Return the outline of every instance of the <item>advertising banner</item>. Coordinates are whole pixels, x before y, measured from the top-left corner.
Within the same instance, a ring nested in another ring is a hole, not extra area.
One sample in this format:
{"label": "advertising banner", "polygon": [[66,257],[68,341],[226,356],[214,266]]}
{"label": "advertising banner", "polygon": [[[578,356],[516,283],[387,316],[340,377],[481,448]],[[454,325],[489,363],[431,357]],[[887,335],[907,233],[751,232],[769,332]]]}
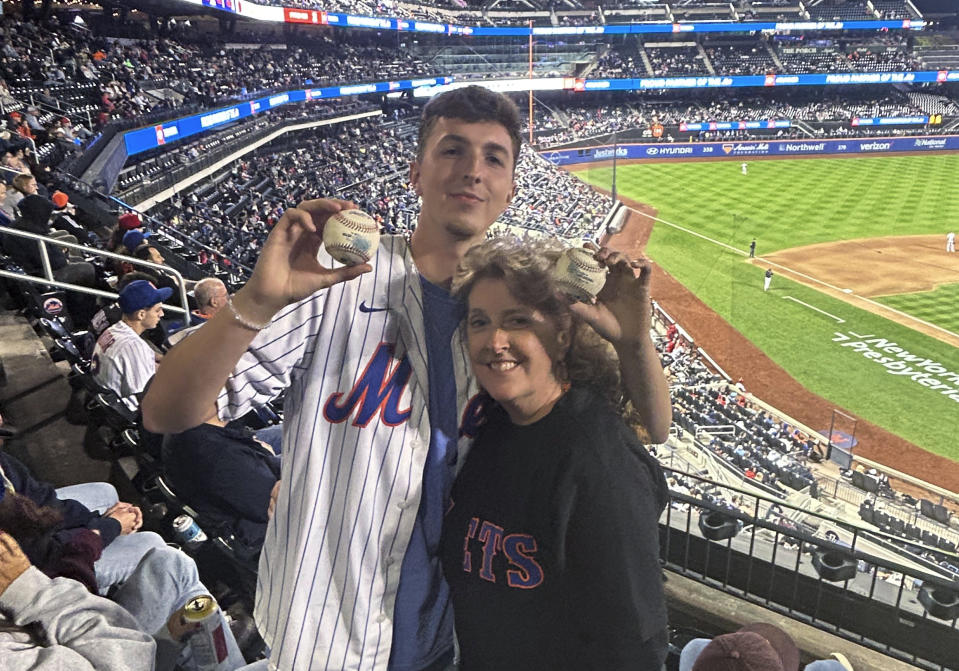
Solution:
{"label": "advertising banner", "polygon": [[622,161],[639,159],[661,161],[673,159],[708,158],[733,158],[738,159],[761,156],[778,156],[864,154],[890,152],[936,151],[959,151],[959,135],[950,136],[849,138],[830,140],[787,140],[728,142],[679,143],[648,143],[541,151],[542,156],[556,165],[565,165],[612,160],[614,156]]}

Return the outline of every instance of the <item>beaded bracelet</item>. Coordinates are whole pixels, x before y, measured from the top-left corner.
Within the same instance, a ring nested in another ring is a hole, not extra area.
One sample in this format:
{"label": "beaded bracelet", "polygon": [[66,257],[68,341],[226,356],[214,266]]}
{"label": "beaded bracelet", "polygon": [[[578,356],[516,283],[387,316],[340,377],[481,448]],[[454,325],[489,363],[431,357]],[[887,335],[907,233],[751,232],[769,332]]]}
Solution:
{"label": "beaded bracelet", "polygon": [[269,321],[261,324],[255,323],[247,319],[240,314],[235,307],[232,296],[228,298],[227,306],[232,314],[234,319],[238,324],[247,329],[253,331],[261,331],[271,324]]}

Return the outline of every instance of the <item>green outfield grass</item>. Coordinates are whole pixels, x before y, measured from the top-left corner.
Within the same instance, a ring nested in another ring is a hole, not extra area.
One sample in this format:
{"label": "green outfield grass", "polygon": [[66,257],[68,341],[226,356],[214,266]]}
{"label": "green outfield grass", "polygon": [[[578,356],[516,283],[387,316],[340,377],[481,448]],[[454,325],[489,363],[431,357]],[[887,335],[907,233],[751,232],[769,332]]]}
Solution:
{"label": "green outfield grass", "polygon": [[[912,379],[910,375],[893,375],[877,358],[886,355],[879,347],[897,347],[946,372],[930,375],[930,380],[946,386],[950,371],[959,375],[959,352],[949,345],[780,276],[774,277],[772,291],[762,292],[762,268],[745,263],[743,255],[665,224],[656,224],[647,249],[652,257],[811,391],[923,447],[959,461],[959,444],[951,418],[959,415],[959,402]],[[749,175],[740,174],[739,162],[692,162],[617,166],[618,193],[657,208],[660,218],[744,251],[755,235],[760,254],[800,245],[854,238],[945,232],[959,220],[959,198],[954,194],[959,180],[959,156],[942,155],[923,157],[874,157],[862,159],[815,159],[749,162]],[[591,183],[609,189],[611,169],[587,169],[577,173]],[[886,342],[847,346],[862,341],[851,334],[884,338]],[[915,365],[889,354],[892,368]],[[949,385],[959,400],[959,381]]]}
{"label": "green outfield grass", "polygon": [[[881,157],[825,159],[767,160],[748,162],[748,176],[740,173],[740,161],[687,162],[623,165],[617,167],[617,189],[625,196],[653,205],[662,217],[744,250],[755,236],[760,254],[819,242],[883,236],[941,233],[944,241],[949,228],[959,226],[959,155],[942,154],[926,156]],[[612,168],[585,169],[577,173],[590,183],[610,189]]]}

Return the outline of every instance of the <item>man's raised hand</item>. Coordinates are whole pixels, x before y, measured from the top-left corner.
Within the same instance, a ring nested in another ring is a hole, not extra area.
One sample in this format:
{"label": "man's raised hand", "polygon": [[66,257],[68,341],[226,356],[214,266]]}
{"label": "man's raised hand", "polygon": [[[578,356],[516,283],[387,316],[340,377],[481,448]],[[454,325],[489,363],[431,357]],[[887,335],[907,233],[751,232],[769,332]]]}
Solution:
{"label": "man's raised hand", "polygon": [[265,243],[251,278],[236,296],[237,309],[245,318],[258,323],[266,323],[282,308],[329,286],[352,279],[373,269],[369,264],[332,269],[323,266],[316,257],[322,242],[322,230],[328,218],[338,211],[356,208],[352,202],[335,199],[316,199],[302,202],[297,207],[285,211]]}

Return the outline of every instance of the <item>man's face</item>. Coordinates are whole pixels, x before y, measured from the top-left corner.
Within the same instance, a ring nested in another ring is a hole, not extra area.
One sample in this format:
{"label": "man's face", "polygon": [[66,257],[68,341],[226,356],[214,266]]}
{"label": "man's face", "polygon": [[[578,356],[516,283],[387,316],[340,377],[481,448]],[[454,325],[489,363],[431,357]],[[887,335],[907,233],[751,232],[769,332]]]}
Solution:
{"label": "man's face", "polygon": [[426,143],[422,160],[412,162],[410,177],[413,187],[422,200],[418,226],[433,235],[443,233],[458,239],[480,238],[512,201],[515,184],[513,178],[514,159],[511,140],[506,128],[496,122],[483,122],[471,123],[459,119],[440,117],[435,124]]}
{"label": "man's face", "polygon": [[158,264],[163,264],[165,260],[156,247],[149,247],[149,261]]}
{"label": "man's face", "polygon": [[35,177],[26,182],[24,187],[26,195],[36,195],[38,191],[38,186]]}
{"label": "man's face", "polygon": [[156,327],[164,314],[161,303],[157,303],[148,309],[144,310],[144,315],[141,321],[145,329],[148,330]]}

